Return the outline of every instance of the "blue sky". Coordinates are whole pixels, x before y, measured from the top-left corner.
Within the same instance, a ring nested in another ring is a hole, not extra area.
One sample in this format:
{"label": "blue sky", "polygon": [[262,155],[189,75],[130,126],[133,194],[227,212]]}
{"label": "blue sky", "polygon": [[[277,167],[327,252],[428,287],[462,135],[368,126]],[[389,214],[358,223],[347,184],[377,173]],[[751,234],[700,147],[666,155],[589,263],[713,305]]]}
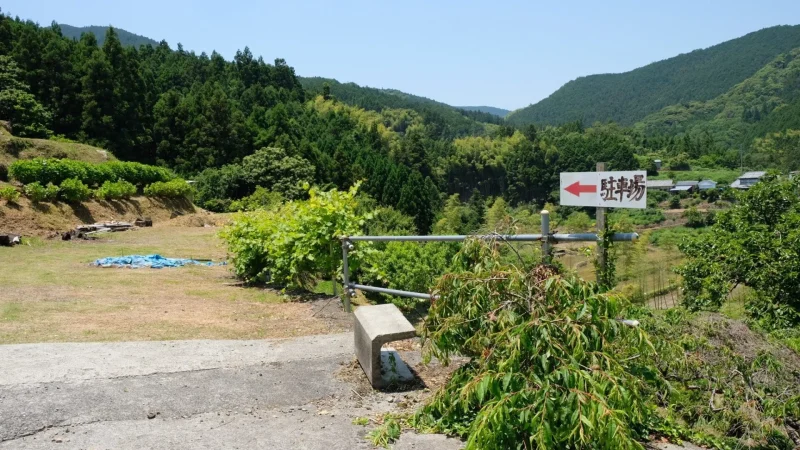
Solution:
{"label": "blue sky", "polygon": [[52,21],[78,26],[110,24],[157,40],[166,39],[174,49],[179,41],[188,51],[217,51],[230,60],[236,50],[248,45],[255,55],[262,55],[268,62],[281,56],[303,76],[324,76],[371,86],[397,89],[456,105],[487,105],[516,110],[548,96],[566,82],[583,75],[627,71],[646,64],[727,40],[773,25],[800,23],[800,0],[672,0],[668,2],[645,0],[615,1],[451,1],[447,0],[353,1],[284,0],[280,1],[138,0],[132,3],[106,0],[4,0],[2,11],[47,25]]}

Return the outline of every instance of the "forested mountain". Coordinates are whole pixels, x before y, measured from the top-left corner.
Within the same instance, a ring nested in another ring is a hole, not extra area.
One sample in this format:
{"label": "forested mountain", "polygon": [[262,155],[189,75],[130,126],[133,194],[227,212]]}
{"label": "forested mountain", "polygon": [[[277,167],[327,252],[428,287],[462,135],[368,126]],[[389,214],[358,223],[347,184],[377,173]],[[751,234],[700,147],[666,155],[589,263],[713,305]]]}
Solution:
{"label": "forested mountain", "polygon": [[634,154],[638,138],[629,131],[612,125],[587,130],[577,123],[541,130],[478,122],[464,114],[493,116],[486,113],[461,111],[440,103],[394,91],[352,87],[319,79],[319,88],[303,86],[292,68],[281,58],[270,65],[244,48],[229,62],[216,52],[210,55],[171,49],[165,41],[156,46],[124,47],[113,29],[109,29],[101,47],[93,34],[84,34],[78,41],[65,37],[58,26],[44,27],[0,14],[0,120],[10,120],[15,136],[68,139],[110,149],[119,159],[161,164],[197,181],[197,202],[205,208],[224,211],[233,200],[252,195],[259,185],[287,199],[308,195],[302,186],[347,188],[363,180],[360,192],[382,206],[411,217],[417,232],[426,233],[432,229],[448,194],[480,205],[486,196],[503,196],[513,204],[542,204],[553,199],[560,171],[590,170],[599,158],[609,161],[610,169],[632,169],[639,166]]}
{"label": "forested mountain", "polygon": [[[66,37],[57,25],[46,27],[0,15],[0,120],[10,120],[15,136],[68,139],[109,149],[120,159],[163,165],[197,181],[197,201],[203,208],[226,211],[233,201],[265,190],[289,200],[307,195],[303,186],[348,188],[361,180],[361,193],[390,212],[410,216],[418,232],[466,233],[474,230],[441,228],[448,206],[469,200],[478,212],[488,197],[502,197],[513,205],[530,204],[533,209],[556,199],[560,172],[593,170],[597,161],[606,161],[610,170],[649,168],[654,158],[661,158],[669,168],[704,167],[739,167],[739,151],[712,129],[690,127],[712,116],[704,116],[663,127],[656,121],[632,129],[608,123],[587,128],[578,120],[554,127],[512,126],[484,111],[469,111],[397,91],[362,87],[320,78],[300,79],[284,59],[268,64],[245,47],[229,61],[219,55],[172,50],[166,42],[138,47],[124,46],[113,29],[108,30],[102,47],[90,32],[77,40]],[[800,133],[788,128],[796,125],[797,52],[773,60],[759,74],[736,87],[721,103],[742,105],[741,109],[721,107],[713,117],[736,118],[752,125],[772,123],[768,131],[779,130],[747,144],[754,151],[745,160],[755,167],[789,167],[799,148]],[[719,106],[709,101],[705,111]]]}
{"label": "forested mountain", "polygon": [[487,113],[495,115],[500,117],[504,117],[510,113],[510,111],[505,109],[488,106],[457,106],[456,108],[469,111],[474,111]]}
{"label": "forested mountain", "polygon": [[[106,32],[109,27],[97,26],[76,27],[69,25],[59,24],[63,36],[79,40],[82,33],[93,33],[97,39],[98,45],[102,46],[105,41]],[[115,29],[118,39],[123,46],[129,46],[138,47],[142,45],[148,45],[157,46],[158,42],[152,39],[132,33],[122,29]]]}
{"label": "forested mountain", "polygon": [[328,85],[330,95],[347,104],[373,111],[381,111],[385,109],[408,109],[413,110],[429,119],[433,119],[441,122],[442,136],[451,138],[473,134],[482,134],[485,130],[485,125],[478,122],[497,123],[503,123],[494,117],[490,117],[484,114],[471,115],[468,111],[457,109],[449,105],[423,97],[417,96],[393,89],[383,89],[361,86],[355,83],[342,83],[334,79],[318,77],[299,77],[300,82],[306,90],[314,94],[323,94],[324,88]]}
{"label": "forested mountain", "polygon": [[800,129],[800,117],[797,113],[800,102],[800,47],[793,50],[774,59],[753,75],[735,86],[727,92],[711,100],[687,102],[669,106],[646,117],[635,125],[637,129],[648,135],[659,134],[687,134],[709,133],[719,142],[729,145],[748,144],[753,138],[790,128]]}
{"label": "forested mountain", "polygon": [[626,73],[593,75],[579,78],[569,82],[547,98],[533,105],[510,113],[506,120],[513,124],[558,124],[581,119],[584,124],[612,120],[625,125],[630,125],[667,106],[683,102],[709,100],[721,95],[754,74],[766,64],[778,56],[800,46],[800,25],[771,27],[701,50],[697,50],[645,66]]}

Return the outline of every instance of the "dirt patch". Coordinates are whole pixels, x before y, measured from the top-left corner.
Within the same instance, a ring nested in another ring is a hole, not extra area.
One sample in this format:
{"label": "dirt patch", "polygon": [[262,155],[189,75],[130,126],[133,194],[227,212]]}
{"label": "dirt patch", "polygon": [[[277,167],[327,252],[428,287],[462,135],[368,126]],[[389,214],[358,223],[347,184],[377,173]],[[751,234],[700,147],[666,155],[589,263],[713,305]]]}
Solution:
{"label": "dirt patch", "polygon": [[766,354],[772,355],[780,362],[787,373],[800,374],[800,355],[785,346],[769,341],[764,335],[754,332],[742,321],[728,319],[722,315],[709,313],[698,319],[698,323],[702,328],[712,347],[726,347],[742,357],[747,361],[752,361]]}
{"label": "dirt patch", "polygon": [[225,213],[222,214],[209,212],[196,208],[196,212],[188,214],[174,214],[178,211],[173,211],[174,217],[163,223],[163,225],[176,227],[221,227],[230,223],[232,215]]}
{"label": "dirt patch", "polygon": [[[188,215],[203,214],[214,215],[196,208],[190,201],[183,199],[157,199],[145,197],[135,197],[128,200],[108,201],[93,200],[74,205],[60,202],[34,204],[25,198],[20,198],[17,204],[0,204],[0,231],[28,236],[53,237],[58,233],[70,230],[76,225],[115,220],[132,222],[138,217],[150,217],[156,225],[163,224],[171,219]],[[216,220],[209,218],[208,222]]]}

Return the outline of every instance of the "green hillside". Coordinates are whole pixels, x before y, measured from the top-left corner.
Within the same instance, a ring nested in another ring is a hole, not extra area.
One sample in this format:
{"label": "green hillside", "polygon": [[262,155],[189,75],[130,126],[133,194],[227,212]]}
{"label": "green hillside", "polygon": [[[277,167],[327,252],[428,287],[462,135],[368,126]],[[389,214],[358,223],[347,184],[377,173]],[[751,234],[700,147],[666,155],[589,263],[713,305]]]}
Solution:
{"label": "green hillside", "polygon": [[683,102],[709,100],[723,94],[752,75],[777,56],[800,46],[800,25],[771,27],[701,50],[697,50],[645,66],[626,73],[593,75],[579,78],[569,82],[547,98],[535,104],[508,114],[507,120],[513,124],[558,124],[581,119],[586,124],[611,120],[626,125],[630,125],[667,106]]}
{"label": "green hillside", "polygon": [[754,138],[791,128],[800,130],[800,47],[774,59],[754,74],[725,93],[711,100],[680,103],[666,107],[659,111],[649,115],[634,127],[648,135],[690,133],[688,134],[710,133],[717,141],[731,146],[739,144],[749,145]]}
{"label": "green hillside", "polygon": [[[69,38],[79,39],[82,33],[93,33],[97,39],[98,45],[102,46],[105,41],[106,32],[108,27],[104,26],[95,26],[77,27],[63,24],[59,24],[63,35]],[[142,45],[148,45],[157,46],[159,43],[153,39],[135,34],[119,28],[115,28],[120,42],[124,46],[129,46],[138,47]]]}
{"label": "green hillside", "polygon": [[475,134],[483,134],[486,126],[484,122],[501,122],[480,112],[474,115],[464,110],[460,110],[444,103],[392,89],[381,89],[363,86],[353,83],[341,83],[337,80],[319,77],[297,77],[305,90],[313,94],[322,94],[326,82],[330,89],[330,94],[338,100],[350,105],[357,106],[364,109],[379,112],[385,109],[409,109],[415,111],[424,117],[426,122],[439,124],[442,137],[456,137]]}
{"label": "green hillside", "polygon": [[511,111],[505,109],[488,106],[458,106],[457,108],[464,110],[471,111],[482,112],[495,115],[500,117],[504,117],[508,115]]}

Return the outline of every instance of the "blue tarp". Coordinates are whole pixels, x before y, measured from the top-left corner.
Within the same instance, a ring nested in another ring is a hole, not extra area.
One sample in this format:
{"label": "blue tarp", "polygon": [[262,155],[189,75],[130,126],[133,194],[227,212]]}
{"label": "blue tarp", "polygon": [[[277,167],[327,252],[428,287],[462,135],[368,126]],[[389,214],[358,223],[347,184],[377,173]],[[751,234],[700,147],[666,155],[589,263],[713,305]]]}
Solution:
{"label": "blue tarp", "polygon": [[201,265],[205,266],[224,265],[225,263],[216,263],[205,261],[199,261],[191,259],[166,258],[160,255],[155,254],[153,255],[132,255],[117,257],[109,257],[96,260],[93,264],[97,266],[106,267],[116,267],[139,268],[147,267],[157,269],[173,267],[180,267],[186,265]]}

